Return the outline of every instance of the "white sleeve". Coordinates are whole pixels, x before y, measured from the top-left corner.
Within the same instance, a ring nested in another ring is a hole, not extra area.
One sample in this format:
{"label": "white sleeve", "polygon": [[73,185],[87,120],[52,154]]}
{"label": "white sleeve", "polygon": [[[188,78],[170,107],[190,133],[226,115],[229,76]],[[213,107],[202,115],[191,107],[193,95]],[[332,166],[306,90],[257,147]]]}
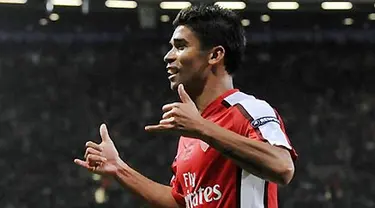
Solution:
{"label": "white sleeve", "polygon": [[292,149],[287,137],[281,127],[281,122],[278,118],[273,108],[266,102],[261,100],[253,99],[247,99],[240,102],[240,103],[250,116],[252,120],[251,119],[251,124],[254,129],[258,129],[265,140],[271,144],[285,147],[290,150]]}

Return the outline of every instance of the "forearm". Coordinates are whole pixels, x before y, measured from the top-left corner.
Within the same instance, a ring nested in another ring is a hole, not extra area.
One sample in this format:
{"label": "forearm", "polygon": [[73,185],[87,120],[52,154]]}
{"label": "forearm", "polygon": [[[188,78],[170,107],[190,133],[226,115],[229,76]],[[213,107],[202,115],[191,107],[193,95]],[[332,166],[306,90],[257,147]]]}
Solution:
{"label": "forearm", "polygon": [[127,188],[134,193],[142,198],[154,207],[159,208],[178,208],[179,206],[175,199],[173,198],[172,193],[172,188],[169,186],[163,185],[153,181],[147,178],[136,171],[123,162],[121,160],[118,164],[118,170],[115,177],[118,182],[124,187]]}
{"label": "forearm", "polygon": [[203,138],[202,139],[233,161],[243,169],[259,177],[281,184],[288,184],[293,176],[294,172],[294,166],[289,153],[287,150],[273,146],[268,143],[249,139],[236,133],[221,127],[214,123],[206,120],[200,129]]}

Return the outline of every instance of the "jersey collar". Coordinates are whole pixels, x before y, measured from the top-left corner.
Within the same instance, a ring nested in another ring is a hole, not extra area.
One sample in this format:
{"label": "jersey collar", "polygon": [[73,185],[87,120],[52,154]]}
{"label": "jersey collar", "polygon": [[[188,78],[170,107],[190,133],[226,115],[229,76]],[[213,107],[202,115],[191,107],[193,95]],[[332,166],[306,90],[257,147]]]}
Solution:
{"label": "jersey collar", "polygon": [[209,104],[203,111],[201,115],[205,118],[213,113],[214,111],[220,107],[224,107],[224,105],[222,103],[223,100],[227,97],[236,92],[239,92],[239,89],[230,89],[221,95]]}

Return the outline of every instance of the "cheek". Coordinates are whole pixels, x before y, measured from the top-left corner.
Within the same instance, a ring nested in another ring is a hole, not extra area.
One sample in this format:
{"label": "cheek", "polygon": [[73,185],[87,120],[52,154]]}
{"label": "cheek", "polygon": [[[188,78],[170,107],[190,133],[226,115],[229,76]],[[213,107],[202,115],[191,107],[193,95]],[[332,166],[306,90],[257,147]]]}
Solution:
{"label": "cheek", "polygon": [[190,69],[195,63],[194,64],[194,59],[192,55],[190,53],[186,52],[187,53],[182,53],[180,57],[180,62],[183,68]]}
{"label": "cheek", "polygon": [[189,74],[193,74],[197,72],[202,68],[203,62],[197,55],[187,53],[180,57],[180,62],[182,66],[183,70],[184,73]]}

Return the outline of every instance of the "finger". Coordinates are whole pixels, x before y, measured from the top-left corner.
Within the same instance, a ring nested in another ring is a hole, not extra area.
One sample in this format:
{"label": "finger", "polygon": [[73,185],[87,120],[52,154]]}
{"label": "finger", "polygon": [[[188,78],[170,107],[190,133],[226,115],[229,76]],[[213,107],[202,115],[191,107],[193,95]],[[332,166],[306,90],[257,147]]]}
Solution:
{"label": "finger", "polygon": [[102,151],[102,147],[100,147],[100,145],[95,143],[91,141],[88,142],[87,141],[85,146],[88,147],[86,148],[90,147],[98,151]]}
{"label": "finger", "polygon": [[90,164],[96,164],[102,162],[106,162],[107,160],[106,158],[98,155],[89,154],[87,157],[87,160],[86,161]]}
{"label": "finger", "polygon": [[167,112],[162,115],[162,119],[171,118],[169,117],[176,116],[178,112],[178,110],[176,108],[173,109]]}
{"label": "finger", "polygon": [[88,162],[77,159],[75,159],[74,162],[76,164],[87,169],[91,171],[95,171],[96,167],[94,166],[90,166],[90,164]]}
{"label": "finger", "polygon": [[99,155],[102,156],[102,152],[94,149],[90,147],[89,146],[86,150],[84,157],[86,159],[89,154]]}
{"label": "finger", "polygon": [[91,167],[88,162],[78,159],[74,159],[74,163],[80,166],[85,168],[90,169]]}
{"label": "finger", "polygon": [[193,103],[192,99],[190,97],[185,90],[183,84],[180,84],[178,87],[178,93],[182,102],[185,103]]}
{"label": "finger", "polygon": [[104,124],[103,123],[100,127],[100,135],[102,139],[102,141],[112,141],[108,133],[108,130],[106,125]]}
{"label": "finger", "polygon": [[174,108],[180,108],[178,107],[182,104],[180,103],[177,102],[173,103],[167,104],[162,107],[163,112],[166,112],[172,110]]}
{"label": "finger", "polygon": [[145,130],[149,132],[155,132],[166,131],[170,130],[175,126],[171,124],[160,124],[158,125],[150,125],[145,127]]}
{"label": "finger", "polygon": [[173,125],[175,121],[175,117],[171,117],[164,119],[160,120],[159,124],[168,125],[170,124]]}

